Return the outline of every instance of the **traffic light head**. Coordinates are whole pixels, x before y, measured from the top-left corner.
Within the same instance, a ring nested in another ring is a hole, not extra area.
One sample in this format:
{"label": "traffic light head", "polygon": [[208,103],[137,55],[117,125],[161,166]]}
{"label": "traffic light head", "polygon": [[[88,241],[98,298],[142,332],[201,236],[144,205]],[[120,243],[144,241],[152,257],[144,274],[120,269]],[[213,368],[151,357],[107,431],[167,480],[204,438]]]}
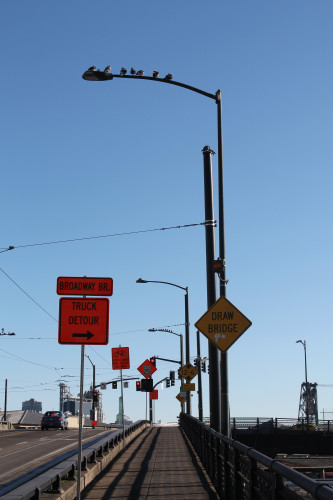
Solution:
{"label": "traffic light head", "polygon": [[136,381],[136,391],[141,391],[141,382],[140,381]]}
{"label": "traffic light head", "polygon": [[175,371],[170,371],[170,380],[173,381],[175,380]]}
{"label": "traffic light head", "polygon": [[113,381],[115,382],[112,382],[112,389],[117,389],[117,381]]}
{"label": "traffic light head", "polygon": [[93,391],[93,402],[96,402],[94,403],[98,402],[98,393],[97,391]]}
{"label": "traffic light head", "polygon": [[175,384],[175,379],[171,379],[171,386],[174,386]]}
{"label": "traffic light head", "polygon": [[150,359],[150,363],[153,364],[153,365],[156,369],[156,358],[155,357],[151,357]]}
{"label": "traffic light head", "polygon": [[170,380],[168,377],[166,380],[166,387],[169,388],[170,386]]}

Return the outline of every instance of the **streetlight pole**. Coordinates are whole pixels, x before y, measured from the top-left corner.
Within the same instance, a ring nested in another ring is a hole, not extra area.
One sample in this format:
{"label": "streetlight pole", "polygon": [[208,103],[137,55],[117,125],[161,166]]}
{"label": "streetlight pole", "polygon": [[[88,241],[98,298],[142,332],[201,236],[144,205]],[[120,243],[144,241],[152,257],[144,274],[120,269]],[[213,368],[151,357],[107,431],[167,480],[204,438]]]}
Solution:
{"label": "streetlight pole", "polygon": [[307,372],[307,366],[306,347],[306,341],[304,340],[299,340],[295,342],[297,343],[301,343],[302,344],[304,348],[305,368],[305,374],[306,394],[306,413],[307,429],[309,429],[309,393],[308,389]]}
{"label": "streetlight pole", "polygon": [[[148,330],[150,332],[165,332],[173,334],[180,337],[180,354],[181,368],[184,364],[183,347],[183,335],[181,334],[176,333],[171,330],[167,329],[157,329],[153,328]],[[181,405],[182,411],[184,411],[184,407],[182,402]],[[183,379],[181,376],[181,384],[183,383]]]}
{"label": "streetlight pole", "polygon": [[[93,369],[93,386],[92,390],[93,394],[92,403],[92,410],[93,418],[94,422],[96,420],[95,409],[94,393],[95,391],[95,366],[92,362],[89,356],[87,355],[85,355],[89,360],[92,365]],[[95,428],[94,424],[93,426],[92,424],[92,428]]]}
{"label": "streetlight pole", "polygon": [[[223,147],[222,124],[222,94],[220,89],[214,94],[210,93],[189,85],[173,80],[172,74],[168,74],[163,78],[159,78],[159,73],[155,70],[152,77],[148,76],[143,76],[143,71],[136,72],[132,69],[131,74],[127,75],[127,70],[123,67],[119,74],[113,74],[110,67],[106,67],[104,71],[96,70],[96,66],[93,66],[83,73],[82,78],[89,81],[108,81],[116,78],[131,79],[141,79],[170,84],[181,87],[214,100],[217,106],[217,124],[218,146],[218,181],[219,203],[219,257],[222,266],[219,274],[220,280],[220,297],[226,297],[226,286],[228,281],[226,277],[225,231],[224,226],[224,192],[223,169]],[[229,407],[228,370],[228,358],[227,353],[221,353],[220,372],[220,377],[216,374],[221,383],[221,430],[222,434],[229,436],[230,432]]]}
{"label": "streetlight pole", "polygon": [[[181,289],[185,291],[185,337],[186,363],[190,362],[190,348],[189,325],[189,310],[188,291],[188,287],[183,287],[179,285],[172,283],[168,282],[160,281],[145,280],[141,278],[136,279],[136,283],[144,284],[145,283],[155,283],[164,284],[176,287]],[[187,399],[187,414],[191,415],[191,395],[188,390]]]}

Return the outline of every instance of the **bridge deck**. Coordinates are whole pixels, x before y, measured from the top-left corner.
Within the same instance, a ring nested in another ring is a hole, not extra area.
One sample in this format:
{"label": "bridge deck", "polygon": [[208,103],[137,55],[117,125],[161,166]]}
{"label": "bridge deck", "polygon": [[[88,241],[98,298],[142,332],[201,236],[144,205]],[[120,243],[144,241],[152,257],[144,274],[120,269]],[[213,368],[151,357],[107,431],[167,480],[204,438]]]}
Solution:
{"label": "bridge deck", "polygon": [[208,477],[194,451],[183,435],[178,426],[163,426],[150,429],[139,436],[117,460],[109,466],[103,474],[90,484],[82,494],[80,498],[90,500],[124,499],[133,500],[158,500],[179,498],[181,500],[204,500],[208,499],[217,500],[218,497]]}

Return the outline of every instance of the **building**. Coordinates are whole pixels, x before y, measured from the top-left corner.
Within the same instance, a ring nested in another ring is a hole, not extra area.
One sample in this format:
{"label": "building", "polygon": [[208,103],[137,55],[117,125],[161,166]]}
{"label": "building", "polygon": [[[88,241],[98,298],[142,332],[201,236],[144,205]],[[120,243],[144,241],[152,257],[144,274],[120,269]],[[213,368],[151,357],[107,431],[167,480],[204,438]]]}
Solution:
{"label": "building", "polygon": [[30,410],[36,412],[42,412],[42,403],[37,401],[32,398],[30,400],[22,402],[22,410]]}

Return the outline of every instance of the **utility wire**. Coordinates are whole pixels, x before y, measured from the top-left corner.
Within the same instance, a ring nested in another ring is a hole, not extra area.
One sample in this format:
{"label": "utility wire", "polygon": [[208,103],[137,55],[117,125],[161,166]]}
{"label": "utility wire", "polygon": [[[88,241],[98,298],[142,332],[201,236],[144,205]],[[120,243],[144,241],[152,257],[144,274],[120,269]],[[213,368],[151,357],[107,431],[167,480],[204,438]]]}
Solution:
{"label": "utility wire", "polygon": [[45,309],[34,299],[20,286],[15,282],[13,278],[12,278],[1,268],[0,267],[0,271],[18,287],[27,297],[31,300],[41,309],[49,316],[55,321],[58,323],[58,320],[54,317]]}
{"label": "utility wire", "polygon": [[46,242],[29,244],[22,245],[18,245],[11,248],[12,249],[49,245],[64,243],[68,243],[80,241],[105,238],[114,237],[124,236],[128,235],[144,233],[162,231],[192,227],[197,226],[216,225],[216,220],[211,220],[213,221],[208,221],[197,223],[182,225],[150,229],[133,231],[103,235],[78,238]]}

